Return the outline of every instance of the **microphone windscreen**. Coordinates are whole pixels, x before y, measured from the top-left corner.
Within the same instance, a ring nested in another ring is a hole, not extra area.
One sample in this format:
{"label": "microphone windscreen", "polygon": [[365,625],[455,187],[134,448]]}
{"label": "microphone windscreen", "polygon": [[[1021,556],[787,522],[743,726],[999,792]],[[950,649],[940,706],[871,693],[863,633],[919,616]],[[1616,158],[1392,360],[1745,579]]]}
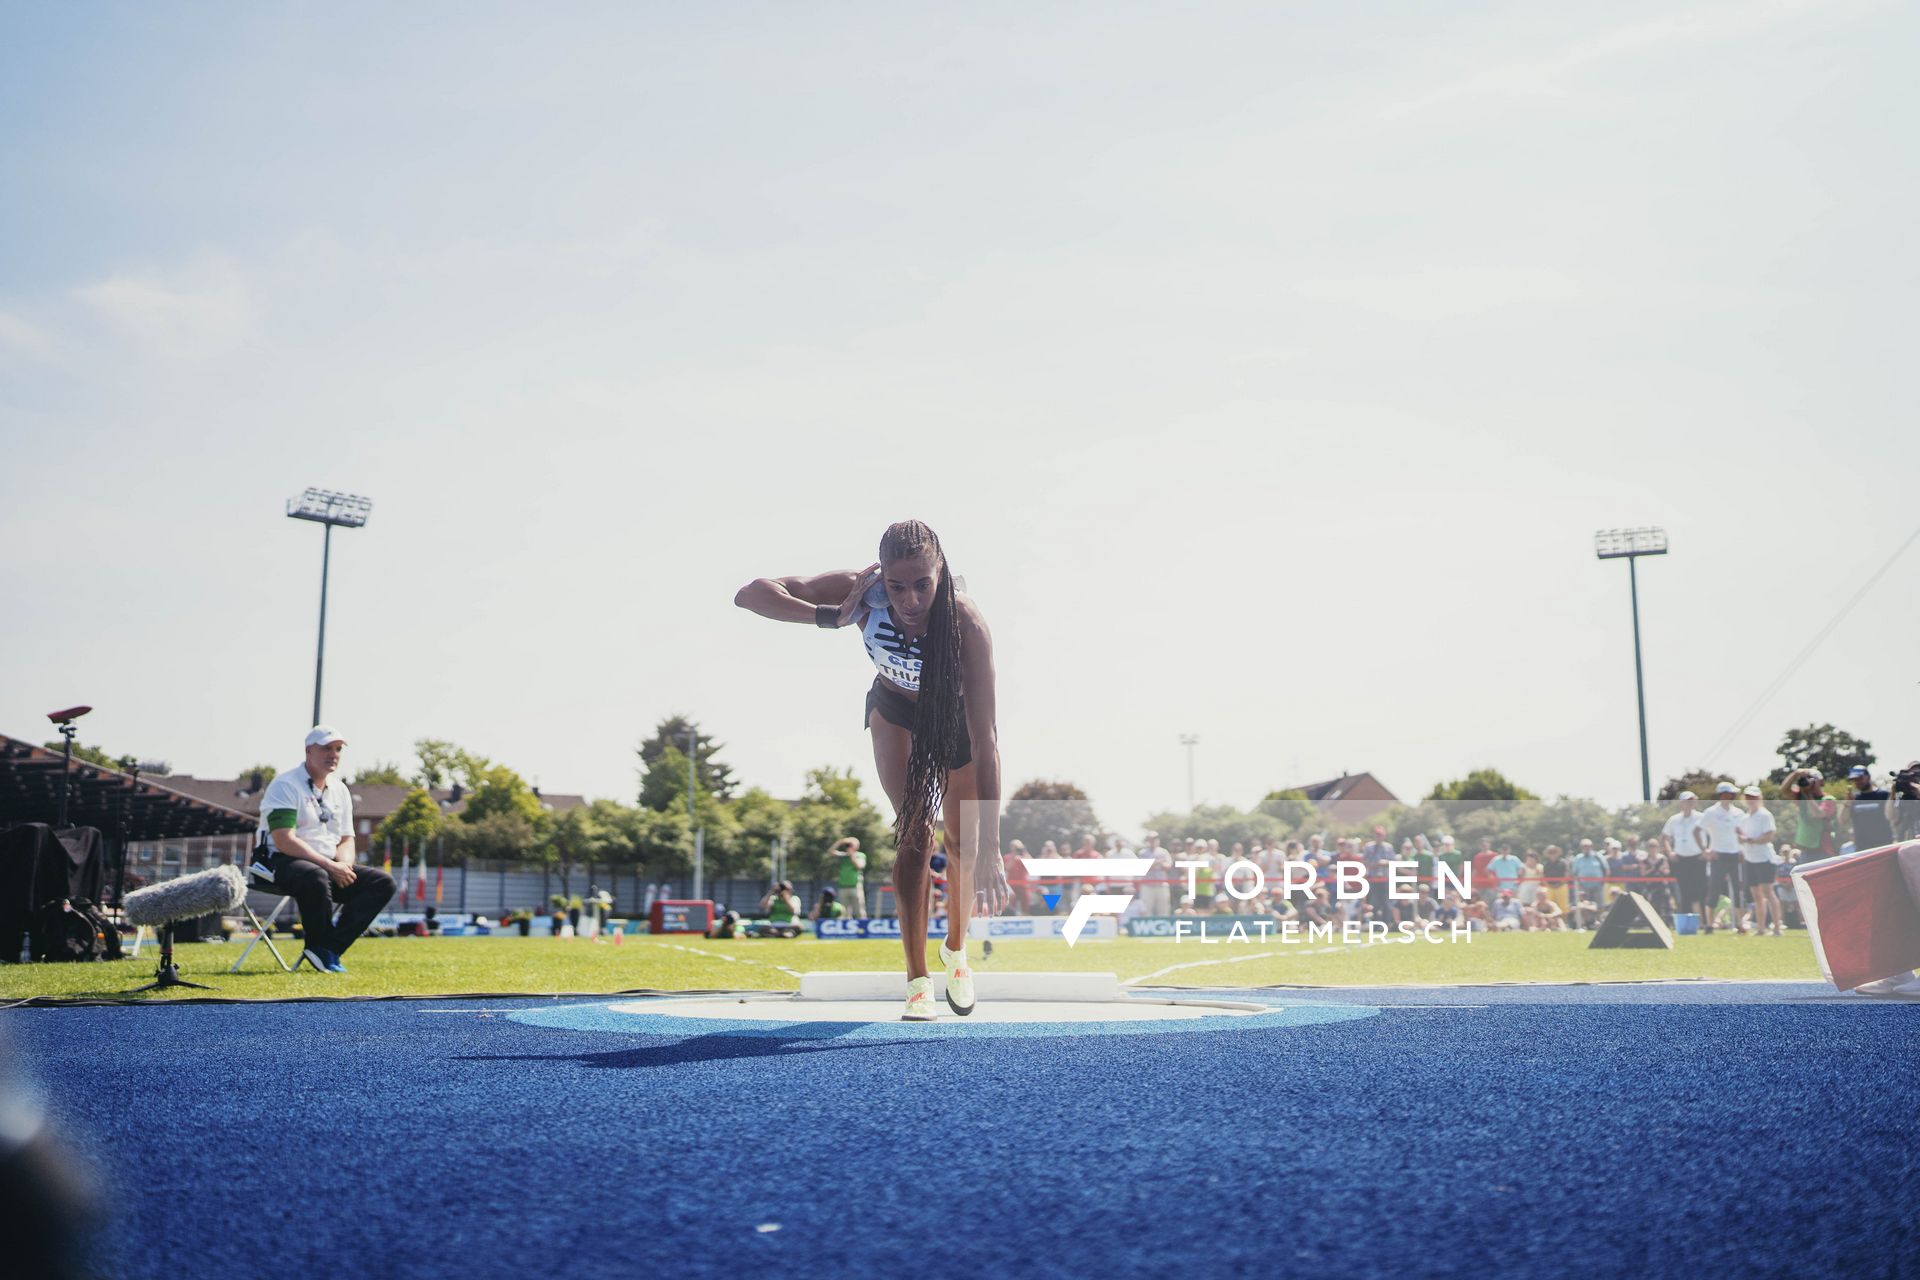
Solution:
{"label": "microphone windscreen", "polygon": [[238,867],[229,864],[146,887],[128,895],[124,903],[125,920],[132,925],[158,926],[172,921],[237,910],[244,903],[247,889],[245,879]]}

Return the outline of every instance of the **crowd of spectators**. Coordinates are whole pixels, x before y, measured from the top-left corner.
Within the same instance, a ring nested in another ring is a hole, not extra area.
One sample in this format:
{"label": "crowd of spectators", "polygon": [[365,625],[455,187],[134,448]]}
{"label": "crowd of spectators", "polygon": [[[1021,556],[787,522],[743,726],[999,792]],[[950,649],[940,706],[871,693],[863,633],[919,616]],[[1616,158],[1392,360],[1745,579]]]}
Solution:
{"label": "crowd of spectators", "polygon": [[[1621,893],[1638,892],[1670,925],[1681,910],[1694,915],[1702,932],[1773,933],[1802,926],[1789,875],[1794,864],[1884,844],[1920,823],[1920,804],[1878,788],[1862,766],[1849,777],[1847,826],[1854,838],[1843,843],[1840,803],[1825,794],[1825,781],[1817,770],[1794,770],[1781,787],[1792,804],[1792,841],[1784,841],[1759,787],[1720,782],[1710,804],[1685,791],[1660,834],[1584,837],[1571,845],[1520,846],[1483,836],[1469,852],[1451,834],[1415,834],[1393,844],[1383,826],[1367,837],[1308,836],[1305,840],[1230,842],[1194,837],[1165,844],[1150,830],[1138,846],[1115,836],[1102,849],[1089,833],[1070,848],[1049,839],[1035,852],[1014,841],[1009,851],[1009,875],[1019,911],[1047,910],[1040,894],[1058,892],[1065,909],[1083,892],[1135,893],[1134,913],[1152,916],[1233,915],[1339,926],[1347,921],[1449,925],[1462,920],[1475,929],[1539,932],[1593,929]],[[1145,858],[1152,866],[1145,879],[1055,878],[1051,885],[1026,874],[1020,856],[1047,858]],[[1416,894],[1411,899],[1389,895],[1390,863],[1412,863]],[[1366,895],[1342,897],[1336,890],[1341,863],[1365,876]],[[1282,871],[1289,862],[1313,867],[1312,886],[1286,886]],[[1260,877],[1241,867],[1228,886],[1229,868],[1241,861],[1259,868]],[[1437,877],[1435,864],[1446,864],[1452,875]]]}

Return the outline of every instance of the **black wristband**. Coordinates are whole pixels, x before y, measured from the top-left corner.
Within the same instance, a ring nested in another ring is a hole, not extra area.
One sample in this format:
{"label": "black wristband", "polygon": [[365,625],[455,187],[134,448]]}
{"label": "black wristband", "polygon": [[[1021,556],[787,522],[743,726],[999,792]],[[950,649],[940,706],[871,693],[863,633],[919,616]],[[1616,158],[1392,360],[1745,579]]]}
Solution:
{"label": "black wristband", "polygon": [[818,605],[815,614],[816,626],[827,629],[836,629],[840,626],[839,619],[839,607],[834,605]]}

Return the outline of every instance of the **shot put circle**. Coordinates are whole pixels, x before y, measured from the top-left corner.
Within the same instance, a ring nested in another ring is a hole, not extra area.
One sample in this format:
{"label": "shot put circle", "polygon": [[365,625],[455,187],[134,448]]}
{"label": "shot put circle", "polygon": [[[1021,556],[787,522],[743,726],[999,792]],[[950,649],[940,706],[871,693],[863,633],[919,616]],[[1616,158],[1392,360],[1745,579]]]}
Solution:
{"label": "shot put circle", "polygon": [[1006,1000],[981,1004],[964,1019],[946,1010],[933,1022],[901,1022],[899,1000],[802,1001],[784,993],[736,996],[658,997],[515,1011],[509,1019],[525,1025],[563,1030],[683,1038],[716,1035],[791,1037],[797,1030],[816,1037],[877,1043],[953,1037],[993,1038],[1206,1033],[1225,1031],[1277,1031],[1334,1024],[1379,1016],[1377,1007],[1289,999],[1271,1002],[1155,996],[1096,1002]]}

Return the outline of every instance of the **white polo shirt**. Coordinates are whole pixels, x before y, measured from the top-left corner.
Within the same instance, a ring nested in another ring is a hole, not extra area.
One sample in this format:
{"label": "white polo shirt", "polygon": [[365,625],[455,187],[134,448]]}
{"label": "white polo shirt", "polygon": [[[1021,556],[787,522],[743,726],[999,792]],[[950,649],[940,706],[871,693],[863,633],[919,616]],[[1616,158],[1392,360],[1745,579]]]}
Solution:
{"label": "white polo shirt", "polygon": [[1701,812],[1700,817],[1709,835],[1709,850],[1716,854],[1734,854],[1743,852],[1736,830],[1746,816],[1745,810],[1737,805],[1723,807],[1716,802]]}
{"label": "white polo shirt", "polygon": [[277,774],[262,796],[257,832],[263,835],[268,831],[270,816],[277,810],[291,810],[295,814],[294,833],[314,851],[327,856],[335,856],[340,841],[353,833],[351,792],[337,775],[322,789],[315,788],[304,763]]}
{"label": "white polo shirt", "polygon": [[1703,825],[1703,815],[1698,809],[1692,814],[1677,813],[1669,817],[1663,828],[1663,833],[1676,856],[1700,856],[1701,849],[1693,833]]}
{"label": "white polo shirt", "polygon": [[1743,856],[1746,862],[1758,864],[1773,862],[1774,846],[1772,839],[1776,831],[1775,820],[1769,810],[1763,807],[1750,814],[1743,813],[1741,826],[1749,838],[1743,842]]}

